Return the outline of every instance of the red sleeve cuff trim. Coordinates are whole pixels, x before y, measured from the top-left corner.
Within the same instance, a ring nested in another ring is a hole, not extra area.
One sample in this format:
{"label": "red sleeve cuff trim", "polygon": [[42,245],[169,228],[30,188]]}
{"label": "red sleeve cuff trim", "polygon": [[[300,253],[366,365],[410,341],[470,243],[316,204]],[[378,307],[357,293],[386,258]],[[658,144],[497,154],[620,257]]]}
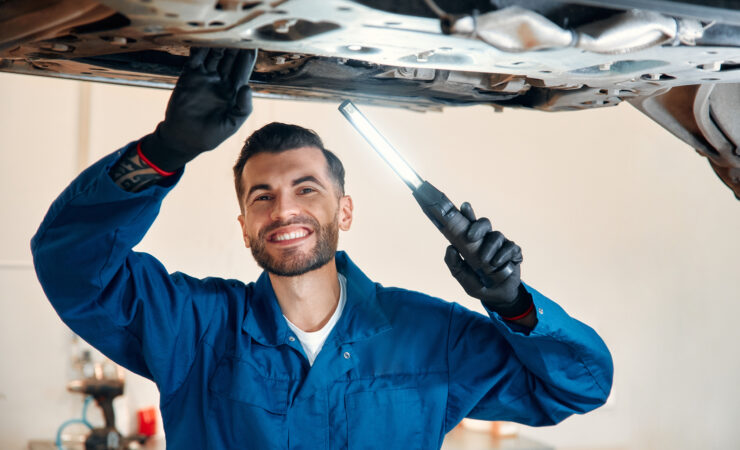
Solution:
{"label": "red sleeve cuff trim", "polygon": [[525,312],[519,315],[512,317],[503,317],[501,318],[507,321],[515,321],[523,318],[529,314],[534,310],[534,304],[533,301]]}
{"label": "red sleeve cuff trim", "polygon": [[136,148],[138,156],[149,166],[159,174],[163,176],[170,176],[175,174],[177,172],[168,172],[163,170],[158,167],[147,158],[143,155],[141,147],[141,141],[139,141]]}

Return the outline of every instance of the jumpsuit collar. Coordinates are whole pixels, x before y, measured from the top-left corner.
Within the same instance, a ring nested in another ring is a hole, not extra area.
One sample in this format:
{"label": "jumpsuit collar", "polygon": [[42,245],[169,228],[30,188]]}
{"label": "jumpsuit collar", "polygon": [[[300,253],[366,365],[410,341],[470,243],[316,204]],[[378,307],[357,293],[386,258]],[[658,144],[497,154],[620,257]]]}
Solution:
{"label": "jumpsuit collar", "polygon": [[[391,328],[389,321],[379,304],[376,294],[376,286],[350,259],[344,251],[338,251],[335,256],[335,260],[338,272],[344,275],[347,280],[347,302],[343,312],[332,333],[340,344],[366,339]],[[252,295],[248,296],[248,309],[242,326],[242,330],[262,345],[273,346],[287,344],[290,331],[281,311],[267,272],[263,271],[254,286]]]}

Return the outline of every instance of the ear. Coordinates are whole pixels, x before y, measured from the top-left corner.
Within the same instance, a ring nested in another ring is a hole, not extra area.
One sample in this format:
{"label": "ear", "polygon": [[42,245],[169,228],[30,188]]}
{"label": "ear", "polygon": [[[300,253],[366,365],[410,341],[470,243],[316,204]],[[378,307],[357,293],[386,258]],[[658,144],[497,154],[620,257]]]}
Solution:
{"label": "ear", "polygon": [[237,218],[240,224],[242,231],[243,238],[245,245],[246,248],[250,248],[249,240],[247,236],[247,233],[245,223],[245,218],[243,214],[240,214]]}
{"label": "ear", "polygon": [[351,196],[346,195],[339,198],[338,224],[339,228],[343,231],[348,231],[351,225],[353,217],[353,204]]}

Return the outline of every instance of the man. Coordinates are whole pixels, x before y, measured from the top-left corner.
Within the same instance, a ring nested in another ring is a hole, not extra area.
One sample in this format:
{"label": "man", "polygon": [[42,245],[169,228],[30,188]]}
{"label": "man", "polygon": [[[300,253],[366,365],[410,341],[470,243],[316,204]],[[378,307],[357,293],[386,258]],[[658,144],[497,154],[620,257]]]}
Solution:
{"label": "man", "polygon": [[483,301],[488,317],[426,295],[372,283],[337,246],[338,231],[351,228],[353,203],[344,192],[344,169],[314,132],[293,125],[269,124],[248,138],[234,169],[244,242],[265,271],[254,284],[217,278],[195,279],[181,273],[169,274],[153,256],[132,251],[155,218],[162,198],[175,185],[186,162],[219,144],[239,128],[252,109],[248,82],[255,56],[250,51],[193,49],[169,102],[165,118],[155,132],[94,164],[79,176],[52,205],[31,244],[38,277],[55,309],[72,329],[118,363],[154,381],[158,385],[168,448],[205,448],[439,448],[446,434],[464,417],[516,421],[532,425],[551,425],[574,413],[583,413],[604,404],[611,387],[612,363],[608,350],[593,330],[566,315],[561,308],[519,280],[520,248],[492,229],[486,219],[476,220],[468,204],[461,209],[472,222],[465,237],[482,243],[478,256],[487,274],[511,262],[515,271],[498,285],[486,286],[451,247],[444,259],[467,293]]}

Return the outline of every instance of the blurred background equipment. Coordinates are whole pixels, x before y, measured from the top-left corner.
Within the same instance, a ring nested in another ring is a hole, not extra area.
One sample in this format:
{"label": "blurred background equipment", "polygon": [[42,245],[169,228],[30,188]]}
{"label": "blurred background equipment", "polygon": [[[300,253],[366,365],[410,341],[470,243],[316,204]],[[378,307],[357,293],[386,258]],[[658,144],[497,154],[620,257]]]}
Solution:
{"label": "blurred background equipment", "polygon": [[[64,421],[59,427],[54,441],[30,441],[29,450],[44,450],[48,449],[67,450],[127,450],[140,449],[156,431],[156,411],[152,408],[139,411],[139,433],[126,436],[116,427],[116,416],[114,408],[114,400],[124,394],[125,378],[124,369],[101,355],[102,360],[94,361],[93,354],[94,350],[74,334],[72,341],[71,375],[79,377],[67,383],[67,391],[85,395],[81,417]],[[94,401],[102,413],[103,425],[95,426],[88,417],[89,405]],[[84,428],[74,427],[81,424]]]}

